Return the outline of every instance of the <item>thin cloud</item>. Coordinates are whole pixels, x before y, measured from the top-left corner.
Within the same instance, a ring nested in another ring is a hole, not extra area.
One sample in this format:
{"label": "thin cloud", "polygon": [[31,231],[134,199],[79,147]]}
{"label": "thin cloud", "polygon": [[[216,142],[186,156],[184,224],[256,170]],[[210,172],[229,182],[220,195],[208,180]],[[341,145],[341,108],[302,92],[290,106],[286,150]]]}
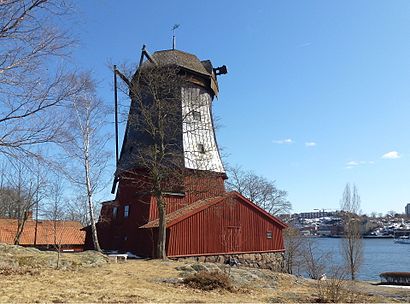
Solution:
{"label": "thin cloud", "polygon": [[401,155],[396,151],[391,151],[389,152],[388,152],[383,155],[382,156],[383,159],[397,159],[401,157]]}
{"label": "thin cloud", "polygon": [[297,46],[299,48],[303,48],[308,47],[313,44],[310,42],[305,42],[307,43],[303,43]]}
{"label": "thin cloud", "polygon": [[289,139],[275,140],[274,139],[273,143],[278,144],[292,144],[295,142],[292,139],[288,138]]}
{"label": "thin cloud", "polygon": [[307,147],[313,147],[317,145],[317,143],[315,142],[306,142],[305,145]]}
{"label": "thin cloud", "polygon": [[367,161],[359,160],[361,161],[355,160],[351,160],[346,163],[346,169],[350,169],[363,165],[372,165],[376,162],[372,161]]}

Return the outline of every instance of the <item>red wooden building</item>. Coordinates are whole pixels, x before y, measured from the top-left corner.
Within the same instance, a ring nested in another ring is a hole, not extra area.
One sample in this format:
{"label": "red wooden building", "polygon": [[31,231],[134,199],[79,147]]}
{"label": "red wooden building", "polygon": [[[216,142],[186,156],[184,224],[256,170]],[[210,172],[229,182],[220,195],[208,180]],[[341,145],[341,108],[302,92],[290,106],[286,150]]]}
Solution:
{"label": "red wooden building", "polygon": [[[20,238],[19,245],[27,247],[35,247],[42,250],[57,250],[59,247],[62,251],[73,252],[82,251],[84,246],[85,234],[81,229],[82,227],[81,223],[76,221],[58,221],[42,220],[36,221],[30,218],[26,222]],[[10,244],[14,244],[14,240],[18,226],[18,219],[0,218],[0,243]]]}
{"label": "red wooden building", "polygon": [[[218,93],[217,75],[226,73],[226,67],[213,68],[209,60],[201,61],[194,55],[176,50],[156,51],[152,56],[146,53],[148,60],[141,65],[136,73],[144,73],[144,69],[153,65],[166,67],[175,66],[183,71],[186,82],[179,88],[181,113],[190,124],[181,124],[181,134],[179,141],[180,152],[184,162],[185,176],[179,191],[171,191],[165,195],[166,206],[167,232],[166,253],[170,257],[209,256],[217,255],[284,252],[282,232],[285,224],[236,192],[226,192],[224,184],[226,176],[220,157],[213,126],[212,109],[212,101]],[[136,125],[128,121],[116,175],[117,191],[115,200],[103,203],[100,218],[97,226],[101,248],[109,250],[129,251],[139,256],[153,257],[158,233],[158,216],[155,198],[151,193],[127,177],[129,170],[144,170],[144,166],[132,155],[150,144],[142,130]],[[130,116],[139,114],[133,100],[130,109]],[[91,236],[87,233],[86,246],[92,247]],[[201,103],[195,106],[199,99]]]}

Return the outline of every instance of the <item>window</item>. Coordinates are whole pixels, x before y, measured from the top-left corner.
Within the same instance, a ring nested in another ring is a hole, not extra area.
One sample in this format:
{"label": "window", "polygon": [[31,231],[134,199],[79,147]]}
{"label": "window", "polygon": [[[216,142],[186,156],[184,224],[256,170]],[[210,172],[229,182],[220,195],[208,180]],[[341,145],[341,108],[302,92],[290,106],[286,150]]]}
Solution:
{"label": "window", "polygon": [[129,207],[131,206],[127,205],[125,206],[124,207],[124,218],[128,218],[129,214]]}
{"label": "window", "polygon": [[267,239],[272,239],[272,231],[267,231],[266,234]]}
{"label": "window", "polygon": [[205,154],[205,148],[203,144],[198,144],[197,147],[198,147],[198,151],[203,154]]}
{"label": "window", "polygon": [[113,207],[112,210],[112,217],[114,220],[117,216],[118,211],[118,207]]}
{"label": "window", "polygon": [[192,114],[193,120],[197,121],[201,121],[201,113],[198,111],[192,111]]}

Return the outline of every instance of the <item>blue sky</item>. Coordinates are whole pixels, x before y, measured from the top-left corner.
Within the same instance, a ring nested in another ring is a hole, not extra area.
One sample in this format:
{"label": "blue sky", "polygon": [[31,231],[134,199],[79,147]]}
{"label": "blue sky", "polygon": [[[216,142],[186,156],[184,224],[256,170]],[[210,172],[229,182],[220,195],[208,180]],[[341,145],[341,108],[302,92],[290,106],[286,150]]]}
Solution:
{"label": "blue sky", "polygon": [[83,68],[93,70],[100,84],[99,93],[107,103],[112,103],[112,74],[106,63],[138,62],[141,45],[146,44],[150,52],[171,47],[171,27],[177,23],[182,25],[177,32],[177,48],[195,54],[201,59],[211,59],[215,66],[227,65],[229,73],[219,78],[221,93],[219,99],[214,102],[214,111],[222,126],[217,132],[218,141],[229,164],[237,164],[275,181],[280,188],[287,190],[295,212],[308,211],[316,208],[337,209],[346,182],[356,183],[361,196],[363,212],[385,212],[392,210],[403,212],[405,204],[410,201],[410,3],[406,1],[232,1],[96,1],[78,1],[78,10],[72,27],[81,45],[75,52],[73,62]]}

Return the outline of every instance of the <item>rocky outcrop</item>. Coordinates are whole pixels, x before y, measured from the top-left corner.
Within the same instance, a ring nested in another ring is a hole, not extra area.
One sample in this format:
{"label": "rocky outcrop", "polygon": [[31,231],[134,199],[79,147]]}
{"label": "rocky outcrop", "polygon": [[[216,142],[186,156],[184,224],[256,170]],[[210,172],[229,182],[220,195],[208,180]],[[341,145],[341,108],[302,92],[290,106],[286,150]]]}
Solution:
{"label": "rocky outcrop", "polygon": [[35,248],[25,247],[14,245],[0,244],[0,272],[4,271],[9,272],[13,269],[17,271],[20,267],[31,269],[57,268],[62,269],[76,269],[86,267],[94,267],[103,265],[108,263],[108,257],[98,252],[92,251],[88,251],[77,253],[62,253],[58,257],[58,253],[53,251],[41,251]]}

